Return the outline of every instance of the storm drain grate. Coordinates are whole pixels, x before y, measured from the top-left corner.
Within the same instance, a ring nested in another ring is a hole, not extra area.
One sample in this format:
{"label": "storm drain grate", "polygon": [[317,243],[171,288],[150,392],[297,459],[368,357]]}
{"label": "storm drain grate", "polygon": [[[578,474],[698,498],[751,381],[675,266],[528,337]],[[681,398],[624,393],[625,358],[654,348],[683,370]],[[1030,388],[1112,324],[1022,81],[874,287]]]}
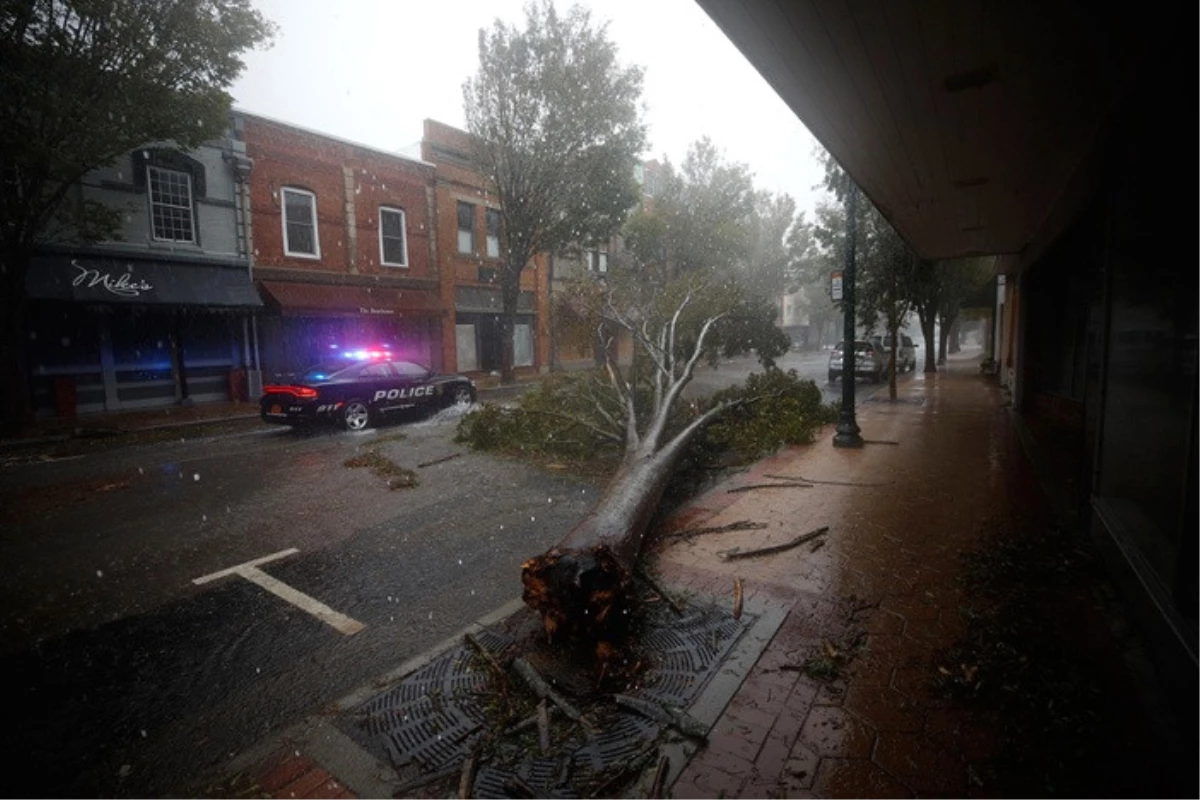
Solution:
{"label": "storm drain grate", "polygon": [[[486,712],[491,684],[487,669],[479,666],[466,646],[455,646],[404,678],[401,682],[360,704],[340,723],[347,734],[378,755],[384,753],[398,769],[412,765],[429,775],[460,764],[488,726]],[[596,726],[591,736],[578,727],[547,756],[514,742],[498,741],[493,757],[478,767],[474,796],[499,798],[529,794],[562,799],[586,796],[651,752],[664,729],[661,723],[612,704],[595,713]],[[692,609],[682,618],[656,608],[648,615],[639,637],[639,654],[648,665],[636,687],[625,693],[654,703],[688,707],[743,631],[755,622],[752,614],[736,620],[723,608]],[[515,639],[489,628],[476,637],[491,652],[499,656]]]}

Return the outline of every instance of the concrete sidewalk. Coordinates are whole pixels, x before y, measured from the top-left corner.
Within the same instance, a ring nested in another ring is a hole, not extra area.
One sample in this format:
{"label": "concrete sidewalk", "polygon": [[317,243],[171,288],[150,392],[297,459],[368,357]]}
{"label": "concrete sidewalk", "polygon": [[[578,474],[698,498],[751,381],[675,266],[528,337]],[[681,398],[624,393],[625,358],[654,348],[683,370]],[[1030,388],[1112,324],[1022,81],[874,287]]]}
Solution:
{"label": "concrete sidewalk", "polygon": [[[1003,710],[962,701],[962,695],[1007,679],[984,664],[963,662],[961,642],[978,637],[979,613],[1003,599],[971,596],[970,555],[1011,542],[1043,541],[1058,528],[1024,453],[1002,390],[978,374],[978,358],[961,358],[936,375],[917,374],[902,382],[899,401],[864,402],[857,413],[867,445],[861,450],[834,449],[831,426],[814,445],[790,448],[728,479],[685,505],[658,532],[649,562],[664,584],[732,605],[735,579],[740,579],[748,603],[785,609],[786,618],[713,726],[707,743],[688,763],[670,789],[673,797],[745,797],[1006,796],[1047,794],[1044,775],[1021,775],[1021,764],[1005,757],[1016,734]],[[1100,580],[1094,587],[1069,583],[1038,594],[1047,622],[1064,651],[1102,668],[1092,730],[1079,740],[1105,743],[1094,753],[1095,773],[1058,791],[1097,795],[1195,795],[1195,770],[1171,748],[1153,689],[1124,629],[1119,607]],[[371,758],[330,724],[328,708],[234,759],[216,794],[283,797],[392,796],[398,781],[389,766]],[[782,543],[824,525],[828,534],[796,548],[766,556],[726,562],[721,551]],[[767,524],[767,528],[681,537],[675,534],[744,521]],[[809,483],[810,487],[745,488],[784,480]],[[1086,542],[1073,541],[1070,559],[1088,559]]]}

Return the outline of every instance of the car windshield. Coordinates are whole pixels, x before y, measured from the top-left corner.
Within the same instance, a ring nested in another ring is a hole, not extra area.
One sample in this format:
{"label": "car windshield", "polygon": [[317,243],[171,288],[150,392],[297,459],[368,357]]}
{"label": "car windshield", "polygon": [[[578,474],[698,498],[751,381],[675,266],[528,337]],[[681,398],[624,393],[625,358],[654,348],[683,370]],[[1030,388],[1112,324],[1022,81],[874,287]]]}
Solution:
{"label": "car windshield", "polygon": [[301,381],[310,383],[325,381],[357,375],[359,364],[348,365],[344,363],[329,362],[311,366],[301,374]]}

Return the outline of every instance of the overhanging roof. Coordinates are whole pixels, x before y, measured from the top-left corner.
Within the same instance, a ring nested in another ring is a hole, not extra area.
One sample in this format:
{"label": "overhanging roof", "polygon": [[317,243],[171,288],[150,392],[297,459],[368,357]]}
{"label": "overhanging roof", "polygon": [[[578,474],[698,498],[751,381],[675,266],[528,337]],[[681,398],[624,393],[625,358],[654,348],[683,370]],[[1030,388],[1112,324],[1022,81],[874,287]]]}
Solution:
{"label": "overhanging roof", "polygon": [[696,0],[923,258],[940,258],[1019,252],[1029,245],[1068,188],[1133,69],[1144,40],[1140,33],[1154,15],[1133,7],[1052,0],[946,0],[907,2],[888,0]]}
{"label": "overhanging roof", "polygon": [[439,298],[433,292],[385,287],[375,287],[260,281],[261,286],[269,303],[286,315],[364,316],[424,317],[441,316],[442,310]]}

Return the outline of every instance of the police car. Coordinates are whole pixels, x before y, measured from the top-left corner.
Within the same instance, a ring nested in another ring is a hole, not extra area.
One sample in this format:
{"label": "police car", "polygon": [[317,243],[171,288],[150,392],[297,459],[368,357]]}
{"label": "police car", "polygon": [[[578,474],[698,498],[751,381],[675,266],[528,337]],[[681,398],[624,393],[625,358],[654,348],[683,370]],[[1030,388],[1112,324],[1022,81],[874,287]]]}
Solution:
{"label": "police car", "polygon": [[472,381],[464,376],[437,374],[416,363],[394,360],[385,355],[346,363],[318,365],[309,370],[294,384],[266,385],[260,402],[262,420],[296,427],[319,422],[339,422],[349,430],[357,431],[407,412],[430,411],[476,400],[476,390]]}

